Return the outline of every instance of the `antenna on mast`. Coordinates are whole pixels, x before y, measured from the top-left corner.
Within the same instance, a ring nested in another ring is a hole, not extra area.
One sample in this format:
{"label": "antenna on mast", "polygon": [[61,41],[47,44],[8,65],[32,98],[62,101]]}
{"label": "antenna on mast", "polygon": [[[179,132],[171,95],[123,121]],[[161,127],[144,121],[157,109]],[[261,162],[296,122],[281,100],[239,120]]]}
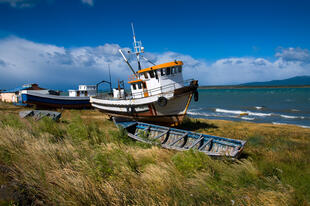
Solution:
{"label": "antenna on mast", "polygon": [[135,52],[138,64],[138,70],[141,70],[140,56],[139,55],[144,52],[144,48],[142,46],[142,42],[140,41],[136,41],[135,33],[134,30],[134,26],[132,22],[131,25],[133,34],[134,46],[134,52]]}

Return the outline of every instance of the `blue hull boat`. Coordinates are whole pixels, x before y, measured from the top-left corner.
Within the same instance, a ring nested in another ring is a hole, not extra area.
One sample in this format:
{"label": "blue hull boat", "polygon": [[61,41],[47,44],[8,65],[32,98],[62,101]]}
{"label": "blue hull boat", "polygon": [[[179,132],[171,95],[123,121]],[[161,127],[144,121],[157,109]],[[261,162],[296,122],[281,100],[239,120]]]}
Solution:
{"label": "blue hull boat", "polygon": [[133,139],[142,142],[152,144],[157,144],[164,148],[182,151],[193,149],[204,153],[210,156],[221,157],[225,157],[238,158],[243,150],[245,145],[246,141],[226,138],[199,133],[173,128],[155,125],[146,123],[131,121],[118,121],[115,119],[113,119],[115,124],[120,128],[124,129],[128,132],[128,136]]}
{"label": "blue hull boat", "polygon": [[27,91],[27,93],[23,93],[21,94],[23,103],[26,104],[35,106],[39,108],[47,108],[54,109],[52,108],[75,109],[86,109],[91,108],[91,105],[89,101],[89,97],[74,97],[64,96],[45,94],[39,94],[41,93]]}

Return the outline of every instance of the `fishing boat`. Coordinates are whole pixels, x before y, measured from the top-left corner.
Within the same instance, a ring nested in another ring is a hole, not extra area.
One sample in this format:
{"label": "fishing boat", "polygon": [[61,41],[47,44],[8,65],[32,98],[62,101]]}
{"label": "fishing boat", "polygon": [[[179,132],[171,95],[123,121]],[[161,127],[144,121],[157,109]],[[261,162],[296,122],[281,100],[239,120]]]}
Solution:
{"label": "fishing boat", "polygon": [[128,133],[128,137],[138,141],[150,144],[157,144],[164,148],[169,149],[181,151],[191,150],[189,149],[197,150],[206,154],[210,156],[219,157],[223,157],[238,158],[242,152],[244,148],[246,141],[226,138],[183,130],[179,129],[161,126],[145,123],[133,121],[120,121],[114,118],[114,123],[120,128],[125,129]]}
{"label": "fishing boat", "polygon": [[46,108],[53,109],[57,108],[66,109],[84,109],[91,108],[90,100],[90,96],[95,95],[97,90],[95,85],[79,85],[79,90],[68,90],[69,95],[65,96],[59,93],[52,90],[40,90],[36,91],[30,90],[25,90],[21,92],[22,100],[23,103],[40,108]]}
{"label": "fishing boat", "polygon": [[[130,92],[126,92],[124,86],[118,84],[118,88],[113,89],[111,95],[99,96],[94,96],[90,98],[91,105],[112,117],[118,117],[131,119],[144,122],[156,123],[159,124],[173,126],[180,124],[183,120],[186,114],[193,95],[196,102],[198,99],[198,94],[197,90],[198,86],[198,81],[193,79],[185,80],[183,78],[183,62],[177,60],[156,65],[143,56],[144,50],[141,41],[136,41],[133,25],[132,26],[134,45],[134,52],[130,52],[136,56],[138,65],[137,71],[136,69],[135,71],[120,48],[119,51],[133,74],[129,76],[128,83],[130,86]],[[143,59],[152,66],[142,69],[140,59]]]}

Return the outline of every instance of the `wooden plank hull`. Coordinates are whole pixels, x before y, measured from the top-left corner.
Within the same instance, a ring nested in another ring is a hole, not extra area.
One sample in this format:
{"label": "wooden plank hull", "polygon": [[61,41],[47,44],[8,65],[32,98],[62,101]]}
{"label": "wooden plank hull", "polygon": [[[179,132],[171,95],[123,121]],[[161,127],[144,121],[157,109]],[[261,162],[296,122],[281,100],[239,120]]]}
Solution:
{"label": "wooden plank hull", "polygon": [[120,121],[114,118],[114,122],[118,127],[123,128],[128,132],[128,136],[133,139],[146,143],[159,145],[167,149],[171,149],[180,151],[184,151],[192,149],[197,150],[206,154],[210,156],[219,157],[225,157],[238,158],[242,152],[244,148],[246,141],[215,136],[199,133],[178,129],[167,127],[160,126],[152,124],[145,123],[132,121]]}

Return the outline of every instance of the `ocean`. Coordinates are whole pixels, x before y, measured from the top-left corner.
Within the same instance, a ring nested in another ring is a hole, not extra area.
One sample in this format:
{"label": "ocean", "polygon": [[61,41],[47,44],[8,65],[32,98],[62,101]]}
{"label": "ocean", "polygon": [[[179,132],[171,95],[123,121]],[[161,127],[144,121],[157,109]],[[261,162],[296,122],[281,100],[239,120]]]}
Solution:
{"label": "ocean", "polygon": [[199,89],[199,101],[197,102],[192,101],[187,114],[192,117],[210,119],[220,119],[238,121],[242,121],[277,124],[294,124],[306,128],[310,128],[310,88],[246,88],[242,89]]}

